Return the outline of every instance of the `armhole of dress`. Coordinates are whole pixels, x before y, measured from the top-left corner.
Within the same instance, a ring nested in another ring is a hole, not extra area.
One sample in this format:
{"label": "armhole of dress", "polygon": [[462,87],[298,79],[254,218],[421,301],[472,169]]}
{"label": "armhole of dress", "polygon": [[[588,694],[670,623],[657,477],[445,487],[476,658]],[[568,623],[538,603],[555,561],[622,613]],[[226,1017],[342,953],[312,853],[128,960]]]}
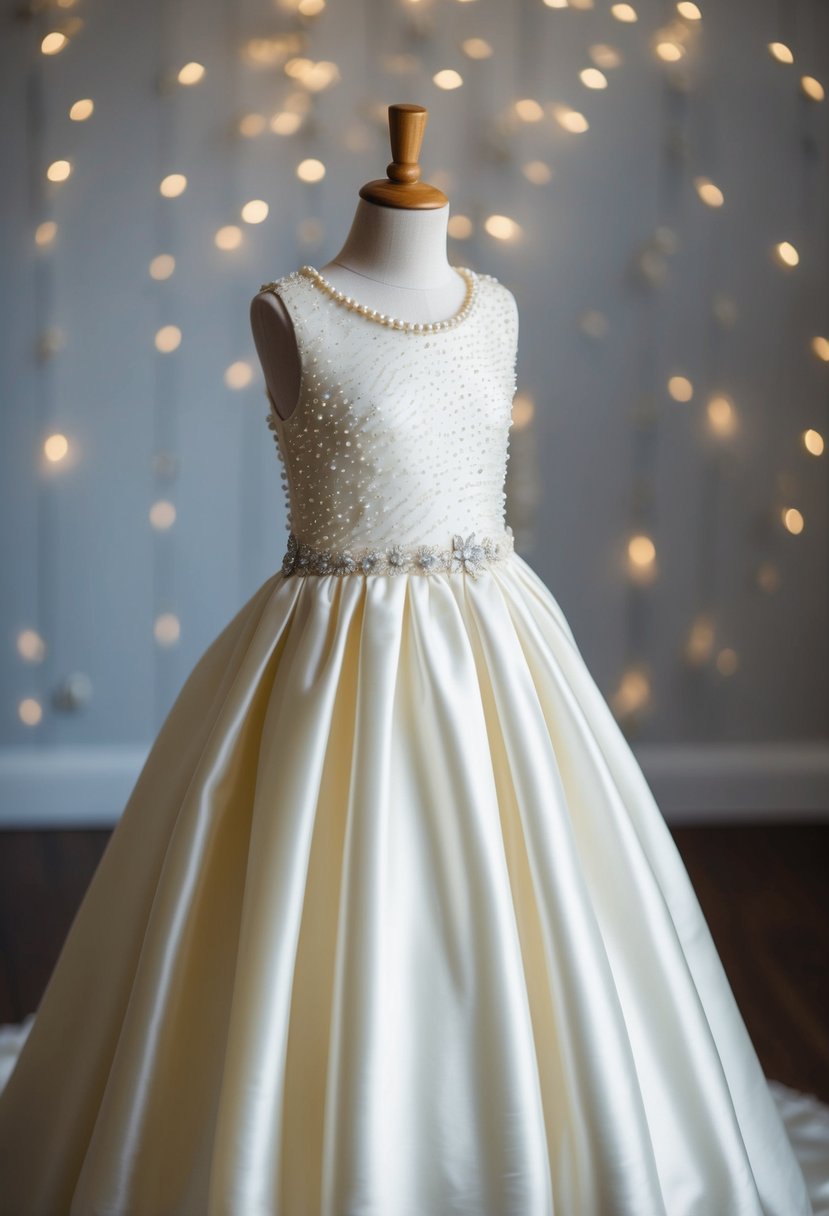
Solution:
{"label": "armhole of dress", "polygon": [[272,414],[280,426],[291,426],[301,408],[306,385],[306,364],[305,343],[297,317],[288,298],[290,292],[284,292],[285,285],[294,280],[288,275],[278,280],[265,284],[261,290],[278,296],[289,318],[293,332],[300,365],[300,374],[297,395],[292,409],[287,418],[282,418],[277,411],[266,382],[266,393]]}

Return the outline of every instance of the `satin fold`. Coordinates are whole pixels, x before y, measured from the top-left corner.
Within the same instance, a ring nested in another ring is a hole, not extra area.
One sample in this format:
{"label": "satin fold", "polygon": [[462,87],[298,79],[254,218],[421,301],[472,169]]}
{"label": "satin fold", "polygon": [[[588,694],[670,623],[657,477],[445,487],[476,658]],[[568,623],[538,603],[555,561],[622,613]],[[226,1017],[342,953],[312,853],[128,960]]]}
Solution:
{"label": "satin fold", "polygon": [[732,1216],[812,1216],[802,1171],[738,1010],[682,861],[633,755],[585,664],[563,612],[533,569],[517,553],[478,575],[270,577],[200,657],[163,724],[77,916],[0,1105],[0,1212],[5,1216]]}

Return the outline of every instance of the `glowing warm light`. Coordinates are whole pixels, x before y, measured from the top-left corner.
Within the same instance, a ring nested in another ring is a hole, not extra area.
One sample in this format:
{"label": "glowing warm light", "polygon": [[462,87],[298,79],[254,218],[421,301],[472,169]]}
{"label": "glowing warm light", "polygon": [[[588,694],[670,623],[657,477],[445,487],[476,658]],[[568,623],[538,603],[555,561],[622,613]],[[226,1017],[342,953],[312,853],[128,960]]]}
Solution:
{"label": "glowing warm light", "polygon": [[654,51],[658,58],[665,62],[675,62],[681,59],[685,53],[684,49],[680,44],[670,40],[661,40],[655,44]]}
{"label": "glowing warm light", "polygon": [[494,214],[487,217],[484,224],[485,229],[487,233],[497,239],[506,241],[514,239],[520,234],[520,226],[514,220],[507,216]]}
{"label": "glowing warm light", "polygon": [[707,205],[713,207],[719,207],[723,205],[724,200],[724,196],[722,192],[715,184],[705,177],[696,177],[694,180],[694,185],[701,200]]}
{"label": "glowing warm light", "polygon": [[180,623],[178,617],[172,613],[163,613],[158,616],[154,623],[154,635],[156,640],[160,645],[167,646],[173,645],[180,637]]}
{"label": "glowing warm light", "polygon": [[556,9],[562,9],[568,7],[569,0],[542,0],[545,6]]}
{"label": "glowing warm light", "polygon": [[688,635],[685,648],[685,656],[687,661],[694,665],[700,665],[708,661],[712,652],[714,641],[714,628],[712,620],[707,615],[701,615],[693,623]]}
{"label": "glowing warm light", "polygon": [[235,225],[226,225],[219,229],[214,236],[214,242],[217,248],[223,251],[230,251],[238,248],[242,241],[243,237],[242,229]]}
{"label": "glowing warm light", "polygon": [[493,49],[490,43],[483,38],[473,37],[464,40],[460,46],[463,51],[470,59],[480,60],[491,57],[493,53]]}
{"label": "glowing warm light", "polygon": [[273,132],[280,135],[290,135],[295,133],[299,128],[302,122],[302,114],[288,111],[282,111],[273,115],[270,121],[270,127]]}
{"label": "glowing warm light", "polygon": [[94,104],[93,99],[78,99],[69,109],[69,116],[72,121],[84,121],[90,117],[94,110]]}
{"label": "glowing warm light", "polygon": [[47,172],[47,179],[54,182],[61,182],[65,180],[70,176],[72,169],[70,162],[65,160],[57,160],[49,165]]}
{"label": "glowing warm light", "polygon": [[453,90],[463,85],[463,79],[458,71],[452,69],[442,69],[435,73],[432,78],[434,84],[439,88],[445,90]]}
{"label": "glowing warm light", "polygon": [[688,0],[681,0],[677,5],[677,10],[680,16],[687,20],[694,21],[701,20],[702,14],[698,6]]}
{"label": "glowing warm light", "polygon": [[731,400],[723,395],[719,395],[711,398],[708,403],[707,408],[708,421],[711,429],[715,434],[721,437],[727,437],[733,434],[737,428],[737,419]]}
{"label": "glowing warm light", "polygon": [[563,105],[558,105],[553,108],[553,116],[562,128],[572,133],[581,133],[586,132],[589,128],[589,123],[585,116],[579,112]]}
{"label": "glowing warm light", "polygon": [[693,395],[693,386],[691,381],[686,377],[677,375],[669,378],[667,387],[670,396],[677,402],[685,402],[690,401]]}
{"label": "glowing warm light", "polygon": [[230,365],[226,370],[224,374],[224,382],[227,387],[234,390],[239,390],[245,388],[252,382],[253,376],[253,368],[247,361],[237,361]]}
{"label": "glowing warm light", "polygon": [[35,698],[26,698],[19,703],[18,710],[18,714],[21,721],[28,726],[36,726],[41,720],[43,715],[40,703]]}
{"label": "glowing warm light", "polygon": [[162,353],[170,353],[176,350],[180,345],[182,338],[181,330],[176,325],[168,325],[160,328],[157,332],[154,340],[157,350]]}
{"label": "glowing warm light", "polygon": [[299,0],[297,7],[297,11],[304,16],[316,16],[324,10],[325,6],[325,0]]}
{"label": "glowing warm light", "polygon": [[638,17],[636,12],[632,5],[625,3],[616,3],[611,6],[611,14],[617,20],[624,23],[632,23],[637,21]]}
{"label": "glowing warm light", "polygon": [[178,197],[183,193],[187,186],[187,179],[185,175],[181,174],[169,174],[161,182],[159,188],[160,192],[164,197],[171,198]]}
{"label": "glowing warm light", "polygon": [[168,279],[173,274],[175,267],[175,258],[169,254],[159,254],[152,259],[149,265],[149,274],[154,280],[161,281]]}
{"label": "glowing warm light", "polygon": [[323,179],[326,171],[325,166],[320,160],[313,158],[306,158],[297,165],[296,174],[299,179],[305,182],[312,183],[317,182]]}
{"label": "glowing warm light", "polygon": [[157,530],[167,530],[172,526],[176,518],[176,509],[174,504],[166,500],[159,500],[152,504],[149,514],[150,523]]}
{"label": "glowing warm light", "polygon": [[617,714],[624,716],[631,714],[643,708],[648,704],[651,694],[650,682],[644,671],[638,668],[631,668],[623,674],[618,688],[612,699],[613,707]]}
{"label": "glowing warm light", "polygon": [[725,648],[719,651],[716,660],[716,666],[718,671],[723,675],[728,676],[732,675],[736,672],[738,665],[738,657],[735,651],[731,648]]}
{"label": "glowing warm light", "polygon": [[775,251],[779,260],[786,266],[793,267],[799,263],[799,255],[797,249],[789,242],[781,242],[775,246]]}
{"label": "glowing warm light", "polygon": [[801,89],[805,96],[811,100],[817,102],[823,101],[825,96],[824,88],[820,81],[811,76],[803,76],[800,82]]}
{"label": "glowing warm light", "polygon": [[44,640],[38,632],[34,630],[29,629],[21,631],[17,638],[17,649],[20,656],[25,662],[39,662],[43,660],[46,648]]}
{"label": "glowing warm light", "polygon": [[814,456],[819,456],[823,454],[825,446],[823,436],[817,431],[810,428],[803,432],[802,438],[805,449]]}
{"label": "glowing warm light", "polygon": [[538,122],[543,118],[544,114],[543,108],[537,100],[527,98],[518,100],[514,104],[514,108],[517,115],[521,120],[530,123]]}
{"label": "glowing warm light", "polygon": [[53,242],[57,233],[57,224],[53,221],[43,221],[37,228],[35,232],[35,243],[39,246],[46,246]]}
{"label": "glowing warm light", "polygon": [[522,167],[522,172],[526,179],[532,183],[538,185],[545,184],[550,181],[553,175],[552,170],[548,164],[541,160],[534,160],[525,163]]}
{"label": "glowing warm light", "polygon": [[180,84],[187,86],[193,85],[201,81],[205,74],[205,69],[203,65],[197,62],[189,62],[179,70],[177,78]]}
{"label": "glowing warm light", "polygon": [[794,56],[792,51],[786,44],[779,42],[770,42],[768,46],[769,51],[774,58],[780,62],[786,64],[792,64],[794,61]]}
{"label": "glowing warm light", "polygon": [[632,567],[638,570],[647,570],[653,567],[656,556],[655,545],[651,538],[642,534],[632,536],[628,543],[628,556]]}
{"label": "glowing warm light", "polygon": [[812,339],[811,346],[812,351],[821,361],[829,362],[829,338],[822,336],[817,336]]}
{"label": "glowing warm light", "polygon": [[264,221],[267,217],[269,213],[269,206],[264,200],[254,199],[246,203],[241,210],[241,218],[246,222],[250,224],[258,224]]}
{"label": "glowing warm light", "polygon": [[622,59],[621,53],[615,48],[606,44],[594,44],[589,49],[589,53],[590,57],[599,68],[610,69],[620,66]]}
{"label": "glowing warm light", "polygon": [[250,113],[245,115],[239,120],[238,127],[239,133],[244,137],[249,138],[253,138],[259,135],[264,131],[266,124],[266,120],[264,115],[257,113]]}
{"label": "glowing warm light", "polygon": [[63,33],[57,32],[50,32],[42,39],[41,46],[41,50],[44,55],[53,55],[58,53],[64,49],[68,44],[69,40]]}
{"label": "glowing warm light", "polygon": [[517,431],[525,428],[532,422],[535,412],[535,404],[533,399],[528,393],[517,393],[514,398],[512,408],[512,425]]}
{"label": "glowing warm light", "polygon": [[457,214],[449,217],[447,228],[448,234],[455,239],[466,239],[471,236],[473,229],[473,224],[471,218],[463,214]]}
{"label": "glowing warm light", "polygon": [[51,435],[45,440],[43,448],[45,456],[50,462],[55,463],[62,461],[68,453],[69,448],[69,444],[66,436],[60,433],[56,433]]}
{"label": "glowing warm light", "polygon": [[598,68],[585,68],[579,74],[580,78],[585,87],[596,90],[606,89],[608,83],[607,78]]}
{"label": "glowing warm light", "polygon": [[798,535],[804,530],[805,524],[804,518],[802,514],[796,507],[783,508],[781,515],[784,526],[788,532],[794,535]]}

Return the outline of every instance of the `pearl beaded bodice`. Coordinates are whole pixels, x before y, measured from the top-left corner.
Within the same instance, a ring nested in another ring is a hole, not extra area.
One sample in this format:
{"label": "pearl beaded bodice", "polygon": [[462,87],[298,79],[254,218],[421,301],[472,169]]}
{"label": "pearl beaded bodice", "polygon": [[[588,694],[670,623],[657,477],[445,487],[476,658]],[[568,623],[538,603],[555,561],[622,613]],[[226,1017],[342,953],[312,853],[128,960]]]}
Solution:
{"label": "pearl beaded bodice", "polygon": [[272,407],[267,417],[280,455],[291,544],[318,554],[427,550],[444,555],[455,537],[511,543],[511,531],[505,524],[505,479],[517,352],[518,312],[513,294],[494,277],[458,268],[467,282],[466,302],[453,318],[421,327],[379,316],[338,292],[310,266],[261,287],[279,294],[293,323],[302,370],[298,399],[292,413],[283,421]]}

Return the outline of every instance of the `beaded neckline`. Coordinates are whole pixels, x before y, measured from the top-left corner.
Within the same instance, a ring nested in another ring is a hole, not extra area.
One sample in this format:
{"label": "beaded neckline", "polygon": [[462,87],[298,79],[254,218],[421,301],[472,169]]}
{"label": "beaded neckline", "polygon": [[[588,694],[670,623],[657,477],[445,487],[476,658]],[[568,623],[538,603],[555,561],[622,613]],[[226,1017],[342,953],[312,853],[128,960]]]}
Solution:
{"label": "beaded neckline", "polygon": [[338,289],[314,267],[310,265],[303,265],[298,273],[306,277],[338,303],[359,314],[386,327],[413,333],[433,333],[456,328],[472,313],[480,292],[478,275],[468,267],[451,267],[466,280],[467,288],[466,297],[460,309],[452,316],[444,320],[433,322],[413,322],[393,317],[380,311],[359,303],[355,298]]}

